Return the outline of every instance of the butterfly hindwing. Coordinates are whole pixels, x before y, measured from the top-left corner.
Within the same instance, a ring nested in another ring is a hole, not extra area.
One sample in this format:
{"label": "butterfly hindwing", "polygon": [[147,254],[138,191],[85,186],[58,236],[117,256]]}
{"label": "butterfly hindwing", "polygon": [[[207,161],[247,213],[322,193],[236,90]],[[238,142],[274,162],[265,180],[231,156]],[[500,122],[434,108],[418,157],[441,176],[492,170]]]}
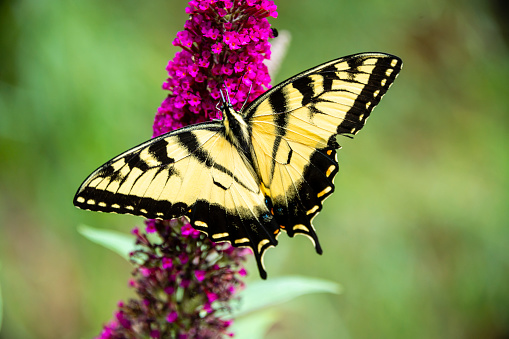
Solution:
{"label": "butterfly hindwing", "polygon": [[252,134],[254,166],[259,176],[264,192],[271,199],[276,220],[291,237],[296,233],[307,235],[315,245],[317,252],[322,252],[312,224],[312,218],[321,210],[323,201],[334,191],[333,179],[338,169],[336,150],[339,146],[336,141],[336,135],[341,134],[354,135],[363,127],[372,110],[379,102],[390,86],[401,69],[401,60],[395,56],[378,53],[365,53],[334,60],[299,74],[274,87],[251,103],[244,112]]}

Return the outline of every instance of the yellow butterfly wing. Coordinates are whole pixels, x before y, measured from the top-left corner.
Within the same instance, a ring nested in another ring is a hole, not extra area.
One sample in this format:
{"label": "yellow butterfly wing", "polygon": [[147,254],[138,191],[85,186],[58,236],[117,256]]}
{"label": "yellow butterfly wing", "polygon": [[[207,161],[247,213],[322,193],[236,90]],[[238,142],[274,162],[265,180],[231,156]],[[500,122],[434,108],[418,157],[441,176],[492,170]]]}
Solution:
{"label": "yellow butterfly wing", "polygon": [[261,193],[258,177],[244,155],[235,148],[224,136],[224,126],[219,122],[209,122],[177,130],[148,141],[114,158],[92,173],[80,187],[74,199],[74,204],[78,207],[89,210],[139,215],[149,218],[166,220],[186,215],[194,228],[203,232],[213,241],[228,241],[234,246],[251,247],[256,257],[262,277],[266,277],[262,261],[263,252],[268,248],[277,244],[276,236],[280,229],[265,203],[265,196]]}
{"label": "yellow butterfly wing", "polygon": [[341,134],[352,135],[357,133],[364,125],[371,112],[388,89],[401,69],[402,63],[398,57],[380,53],[364,53],[350,56],[331,61],[294,76],[271,89],[251,103],[245,110],[245,118],[251,129],[252,150],[254,167],[259,177],[263,193],[270,198],[270,206],[275,219],[290,236],[298,233],[309,236],[319,254],[321,250],[311,219],[321,210],[323,201],[334,191],[333,179],[338,170],[336,151],[339,147],[336,141],[336,135]]}

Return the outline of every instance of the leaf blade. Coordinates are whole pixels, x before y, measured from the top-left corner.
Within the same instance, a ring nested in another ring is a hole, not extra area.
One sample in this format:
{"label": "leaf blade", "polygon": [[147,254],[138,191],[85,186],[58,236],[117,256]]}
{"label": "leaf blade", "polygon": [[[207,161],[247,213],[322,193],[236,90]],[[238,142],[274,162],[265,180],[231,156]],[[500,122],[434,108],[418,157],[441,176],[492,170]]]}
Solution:
{"label": "leaf blade", "polygon": [[234,334],[236,339],[264,339],[266,334],[270,328],[278,319],[277,313],[273,310],[264,310],[266,311],[259,312],[243,317],[234,321],[231,329]]}
{"label": "leaf blade", "polygon": [[135,240],[133,236],[120,232],[112,230],[99,229],[95,228],[85,225],[80,225],[77,229],[80,234],[91,241],[104,247],[109,249],[123,257],[124,259],[129,260],[129,253],[135,250]]}
{"label": "leaf blade", "polygon": [[240,316],[265,308],[286,302],[302,295],[313,293],[328,293],[337,294],[341,293],[341,286],[334,282],[320,279],[297,276],[289,276],[287,277],[273,278],[266,281],[257,281],[247,285],[246,289],[240,292],[241,303],[239,308],[233,311],[233,318]]}

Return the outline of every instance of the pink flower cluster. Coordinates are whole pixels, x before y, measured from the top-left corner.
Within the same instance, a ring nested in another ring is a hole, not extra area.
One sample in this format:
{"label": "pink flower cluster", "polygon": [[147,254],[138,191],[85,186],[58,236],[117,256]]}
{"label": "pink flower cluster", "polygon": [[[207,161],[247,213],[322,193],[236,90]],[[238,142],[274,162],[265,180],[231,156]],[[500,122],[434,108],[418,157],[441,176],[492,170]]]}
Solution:
{"label": "pink flower cluster", "polygon": [[220,113],[216,108],[220,95],[220,89],[227,88],[233,105],[238,111],[246,100],[251,101],[270,87],[270,77],[263,61],[270,58],[270,46],[268,39],[274,36],[267,19],[269,16],[277,17],[276,6],[273,1],[263,0],[191,0],[185,11],[191,16],[185,24],[185,30],[178,32],[172,44],[182,48],[168,64],[166,68],[169,76],[162,88],[171,92],[158,108],[153,127],[154,137],[184,126],[220,117]]}
{"label": "pink flower cluster", "polygon": [[[98,339],[140,338],[178,338],[182,339],[201,338],[214,338],[233,335],[228,329],[232,322],[217,314],[219,310],[224,315],[230,308],[230,303],[236,292],[245,286],[240,279],[247,274],[241,264],[245,260],[248,249],[237,249],[225,243],[213,243],[203,234],[194,230],[186,221],[174,219],[170,221],[150,220],[146,222],[146,234],[134,228],[139,249],[130,254],[131,260],[135,266],[133,274],[134,278],[129,281],[129,286],[135,289],[138,299],[132,299],[127,303],[119,302],[115,317],[104,328]],[[162,241],[155,242],[149,239],[148,233],[156,233]]]}

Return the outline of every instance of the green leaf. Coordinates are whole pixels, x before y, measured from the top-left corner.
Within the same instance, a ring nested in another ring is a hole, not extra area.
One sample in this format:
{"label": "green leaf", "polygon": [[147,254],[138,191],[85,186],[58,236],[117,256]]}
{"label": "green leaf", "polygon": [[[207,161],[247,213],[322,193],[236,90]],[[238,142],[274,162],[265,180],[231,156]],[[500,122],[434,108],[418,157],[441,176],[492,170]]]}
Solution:
{"label": "green leaf", "polygon": [[117,253],[127,260],[129,259],[129,253],[135,250],[135,238],[131,235],[116,231],[93,228],[85,225],[80,225],[78,228],[78,232],[88,239],[113,251]]}
{"label": "green leaf", "polygon": [[235,320],[231,328],[234,334],[236,339],[263,339],[265,335],[272,325],[278,320],[278,316],[276,311],[272,310],[263,311],[248,315]]}
{"label": "green leaf", "polygon": [[286,277],[274,278],[264,281],[251,282],[240,294],[240,307],[233,312],[233,318],[258,310],[279,304],[290,300],[302,295],[314,293],[330,293],[339,294],[341,290],[340,285],[334,282],[320,279],[295,276],[290,276]]}

